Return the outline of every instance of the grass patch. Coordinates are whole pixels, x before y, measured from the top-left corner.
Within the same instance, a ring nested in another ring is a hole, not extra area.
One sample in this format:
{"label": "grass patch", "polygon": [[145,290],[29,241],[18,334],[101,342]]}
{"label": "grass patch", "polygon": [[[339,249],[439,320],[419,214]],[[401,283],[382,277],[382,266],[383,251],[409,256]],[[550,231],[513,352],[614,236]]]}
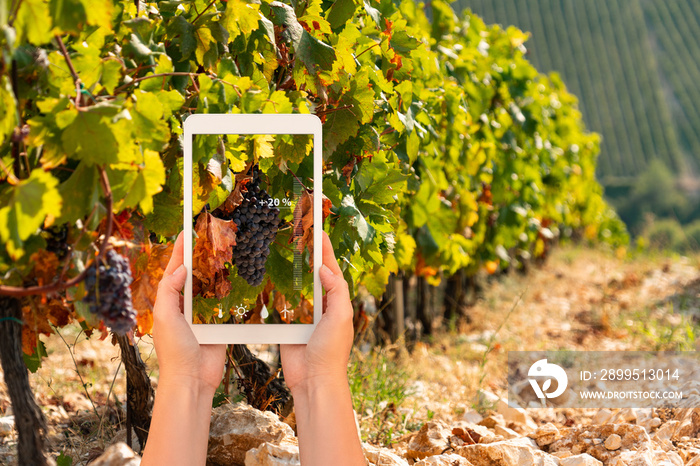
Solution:
{"label": "grass patch", "polygon": [[410,376],[404,365],[399,360],[400,356],[391,353],[386,348],[374,350],[365,355],[355,349],[353,353],[348,373],[354,408],[360,417],[360,428],[363,441],[368,441],[374,443],[388,445],[397,437],[417,428],[411,421],[410,410],[401,409],[407,398],[413,394]]}

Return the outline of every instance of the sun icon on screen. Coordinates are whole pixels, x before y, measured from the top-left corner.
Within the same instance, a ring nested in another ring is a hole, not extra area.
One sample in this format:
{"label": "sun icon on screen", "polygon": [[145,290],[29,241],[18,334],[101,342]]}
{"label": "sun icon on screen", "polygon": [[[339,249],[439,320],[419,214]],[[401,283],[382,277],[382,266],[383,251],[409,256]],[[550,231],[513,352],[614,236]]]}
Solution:
{"label": "sun icon on screen", "polygon": [[237,317],[242,318],[247,312],[246,308],[242,305],[240,305],[236,307],[234,312]]}

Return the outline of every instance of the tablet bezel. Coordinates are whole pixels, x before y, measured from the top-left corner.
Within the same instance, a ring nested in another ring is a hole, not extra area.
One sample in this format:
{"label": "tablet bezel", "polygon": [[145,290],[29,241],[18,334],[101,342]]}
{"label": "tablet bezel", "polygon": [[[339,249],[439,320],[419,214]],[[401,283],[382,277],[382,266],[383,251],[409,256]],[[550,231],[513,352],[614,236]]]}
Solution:
{"label": "tablet bezel", "polygon": [[[314,176],[313,185],[314,196],[313,209],[314,225],[322,226],[322,128],[320,119],[314,115],[308,114],[193,114],[186,118],[184,125],[184,264],[188,271],[185,285],[184,304],[184,315],[194,334],[200,343],[215,344],[300,344],[307,343],[322,315],[322,292],[319,274],[319,270],[322,263],[322,228],[314,228],[313,306],[314,324],[192,324],[192,241],[193,237],[192,186],[192,156],[193,136],[199,134],[229,134],[252,135],[301,134],[313,135],[313,172]],[[279,131],[272,131],[267,128],[279,128]]]}

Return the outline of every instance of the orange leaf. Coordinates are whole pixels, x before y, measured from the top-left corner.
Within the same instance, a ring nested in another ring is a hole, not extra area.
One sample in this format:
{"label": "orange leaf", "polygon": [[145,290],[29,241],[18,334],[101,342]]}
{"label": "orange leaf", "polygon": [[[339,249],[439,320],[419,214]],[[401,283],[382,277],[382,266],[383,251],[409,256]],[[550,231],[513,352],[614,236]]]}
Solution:
{"label": "orange leaf", "polygon": [[147,259],[146,265],[135,273],[134,280],[131,285],[133,306],[137,313],[137,336],[141,336],[151,332],[153,321],[152,312],[155,301],[158,286],[171,255],[174,243],[164,244],[146,245],[144,255]]}
{"label": "orange leaf", "polygon": [[300,322],[306,324],[313,324],[313,304],[306,298],[302,297],[301,303],[299,305],[296,310],[296,314],[299,315]]}
{"label": "orange leaf", "polygon": [[422,255],[419,253],[416,266],[416,275],[426,277],[436,276],[438,271],[434,267],[426,265],[425,261]]}
{"label": "orange leaf", "polygon": [[[313,249],[314,245],[313,236],[313,212],[314,194],[306,191],[302,195],[301,199],[295,206],[293,222],[293,235],[290,237],[289,244],[296,240],[296,248],[298,252],[302,253],[305,246],[310,253],[309,263],[313,268]],[[332,207],[332,202],[327,197],[323,196],[322,202],[323,220],[329,215]]]}
{"label": "orange leaf", "polygon": [[231,286],[221,282],[227,280],[228,272],[225,268],[225,264],[232,261],[232,248],[236,243],[236,236],[237,226],[233,221],[219,219],[204,211],[198,218],[194,229],[197,236],[194,247],[192,260],[193,288],[193,293],[207,297],[214,296],[221,298],[229,292]]}
{"label": "orange leaf", "polygon": [[216,210],[221,211],[224,215],[228,215],[242,203],[243,199],[242,191],[245,191],[247,183],[252,179],[251,175],[247,174],[252,163],[251,161],[243,172],[235,174],[235,182],[234,189],[221,206]]}
{"label": "orange leaf", "polygon": [[39,286],[51,283],[57,278],[57,273],[59,262],[55,253],[45,250],[41,250],[31,255],[30,261],[35,265],[30,278],[34,278]]}
{"label": "orange leaf", "polygon": [[273,303],[274,310],[277,310],[283,322],[290,324],[294,320],[295,312],[283,294],[279,292],[275,292]]}

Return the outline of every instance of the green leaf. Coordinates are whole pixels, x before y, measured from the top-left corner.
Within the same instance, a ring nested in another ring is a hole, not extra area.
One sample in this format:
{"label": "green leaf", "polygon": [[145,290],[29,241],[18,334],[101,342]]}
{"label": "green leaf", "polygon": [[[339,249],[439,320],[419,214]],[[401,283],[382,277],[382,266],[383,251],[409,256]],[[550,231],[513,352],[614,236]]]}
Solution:
{"label": "green leaf", "polygon": [[73,461],[72,457],[66,455],[65,456],[63,452],[61,452],[56,459],[56,466],[73,466]]}
{"label": "green leaf", "polygon": [[391,47],[401,54],[406,54],[414,50],[422,45],[422,42],[414,37],[408,35],[408,33],[404,30],[396,30],[392,36],[390,43]]}
{"label": "green leaf", "polygon": [[350,195],[346,195],[343,199],[339,211],[340,215],[349,217],[349,222],[355,229],[361,240],[366,244],[371,243],[374,237],[375,232],[373,227],[367,223],[366,219],[356,206],[355,199]]}
{"label": "green leaf", "polygon": [[356,4],[355,0],[336,0],[331,6],[327,14],[327,19],[330,24],[332,29],[335,30],[344,26],[353,16],[358,5]]}
{"label": "green leaf", "polygon": [[100,195],[99,176],[95,166],[81,161],[69,178],[59,186],[59,192],[62,198],[72,200],[64,204],[60,217],[57,218],[56,223],[61,224],[67,222],[73,222],[88,215],[95,205],[98,204]]}
{"label": "green leaf", "polygon": [[239,34],[249,35],[253,30],[257,30],[259,26],[259,21],[261,17],[259,10],[259,5],[254,3],[250,3],[240,0],[228,0],[226,8],[220,22],[229,34],[229,41],[233,41]]}
{"label": "green leaf", "polygon": [[0,238],[5,244],[8,254],[15,259],[21,257],[24,253],[23,248],[23,242],[37,231],[43,223],[47,215],[60,216],[63,201],[57,187],[59,181],[49,173],[37,168],[31,172],[29,178],[22,180],[16,185],[3,192],[0,211]]}
{"label": "green leaf", "polygon": [[109,94],[114,94],[114,90],[122,79],[122,66],[119,61],[112,59],[105,59],[102,64],[101,84],[102,84]]}
{"label": "green leaf", "polygon": [[339,110],[329,113],[323,126],[324,136],[324,159],[328,159],[339,145],[351,137],[357,135],[360,126],[371,121],[374,113],[374,91],[370,88],[368,74],[366,69],[361,69],[350,83],[348,90],[343,93],[338,102],[337,106]]}
{"label": "green leaf", "polygon": [[162,186],[165,181],[165,171],[159,153],[151,150],[144,150],[143,159],[140,165],[130,166],[123,164],[115,165],[108,170],[109,178],[112,185],[112,190],[115,201],[113,209],[116,213],[126,208],[139,206],[145,215],[153,211],[153,196],[162,190]]}
{"label": "green leaf", "polygon": [[73,117],[72,121],[66,128],[61,137],[64,149],[70,156],[90,164],[103,164],[118,163],[119,144],[109,120],[94,111],[79,111],[72,109],[65,112],[68,118]]}
{"label": "green leaf", "polygon": [[23,353],[23,357],[25,364],[30,372],[35,373],[41,366],[42,358],[47,357],[48,355],[44,343],[40,340],[38,340],[37,347],[32,355],[27,355]]}
{"label": "green leaf", "polygon": [[35,45],[42,45],[52,40],[52,23],[47,4],[42,0],[23,0],[20,4],[14,24],[15,29],[17,33],[16,43],[18,44],[26,40]]}
{"label": "green leaf", "polygon": [[180,52],[182,56],[182,60],[188,59],[197,47],[197,39],[195,36],[195,27],[182,16],[175,16],[168,26],[168,33],[173,37],[177,37],[176,41],[179,42],[180,48]]}
{"label": "green leaf", "polygon": [[49,10],[54,22],[54,26],[58,28],[65,33],[73,33],[80,31],[80,26],[87,21],[87,16],[82,1],[78,0],[49,0]]}
{"label": "green leaf", "polygon": [[3,74],[0,89],[0,146],[2,146],[10,135],[17,124],[17,117],[16,102],[10,84],[9,79]]}

